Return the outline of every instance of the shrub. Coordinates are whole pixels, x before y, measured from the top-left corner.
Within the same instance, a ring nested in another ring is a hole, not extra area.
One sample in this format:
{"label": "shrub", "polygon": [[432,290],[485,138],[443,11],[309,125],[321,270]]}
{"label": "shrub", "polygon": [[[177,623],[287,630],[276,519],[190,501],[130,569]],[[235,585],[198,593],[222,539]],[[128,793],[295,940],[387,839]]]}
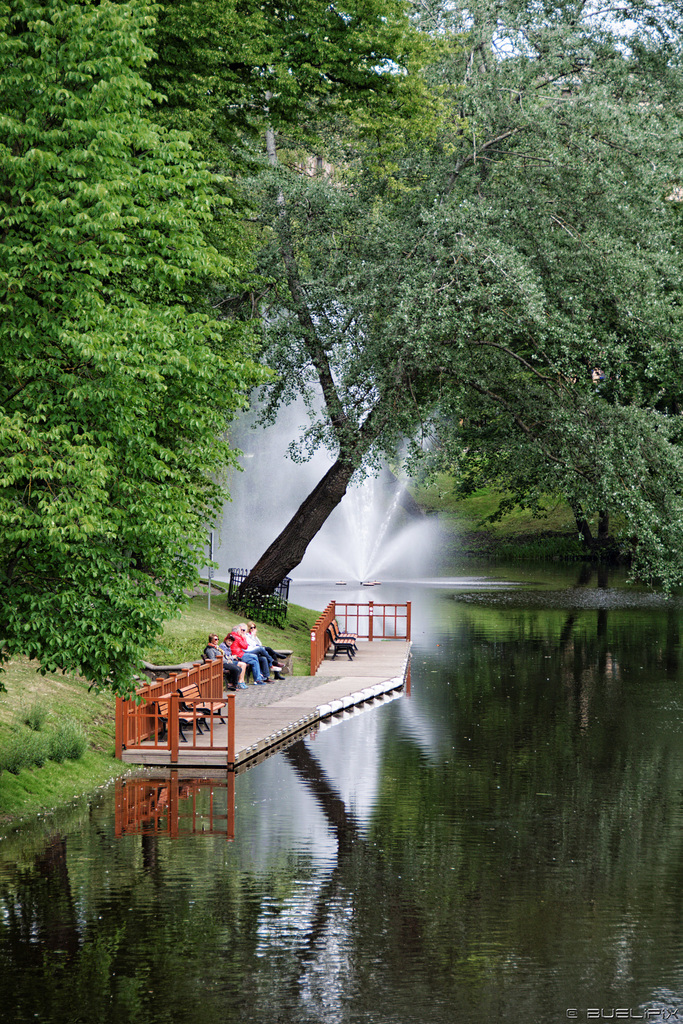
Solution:
{"label": "shrub", "polygon": [[86,750],[88,741],[85,732],[81,726],[71,722],[64,722],[51,734],[49,742],[49,758],[59,763],[66,759],[76,760],[82,757]]}
{"label": "shrub", "polygon": [[41,703],[34,703],[25,714],[23,718],[24,724],[34,731],[40,731],[45,723],[48,713],[46,708]]}
{"label": "shrub", "polygon": [[0,751],[0,773],[4,770],[12,774],[18,774],[22,769],[35,766],[42,767],[50,755],[50,742],[47,736],[38,733],[34,731],[30,731],[14,736]]}

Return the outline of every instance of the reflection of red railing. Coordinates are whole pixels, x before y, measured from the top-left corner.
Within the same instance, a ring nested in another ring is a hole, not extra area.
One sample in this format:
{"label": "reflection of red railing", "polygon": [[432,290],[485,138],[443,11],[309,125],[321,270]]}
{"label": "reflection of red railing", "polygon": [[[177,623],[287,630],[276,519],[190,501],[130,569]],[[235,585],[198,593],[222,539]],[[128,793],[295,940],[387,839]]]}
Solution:
{"label": "reflection of red railing", "polygon": [[122,778],[116,781],[116,795],[115,833],[117,837],[124,835],[161,835],[173,837],[190,834],[225,835],[228,840],[234,840],[235,777],[233,772],[226,772],[224,779],[183,778],[174,770],[165,778],[149,779]]}
{"label": "reflection of red railing", "polygon": [[[234,765],[235,754],[234,733],[234,693],[223,698],[223,667],[221,658],[205,664],[197,662],[190,668],[153,681],[138,688],[135,697],[127,700],[116,698],[116,756],[121,760],[123,750],[153,751],[158,750],[169,751],[172,763],[178,760],[181,723],[187,742],[181,743],[184,750],[199,749],[226,750],[226,766]],[[197,698],[179,697],[178,688],[197,683],[201,696]],[[226,734],[221,729],[221,740],[216,736],[217,721],[222,716],[227,724]],[[197,709],[199,704],[215,713],[208,716]]]}
{"label": "reflection of red railing", "polygon": [[362,604],[331,601],[316,622],[311,632],[311,675],[315,673],[322,662],[330,645],[330,639],[326,629],[336,617],[341,633],[353,633],[357,638],[370,641],[383,639],[411,640],[411,603],[399,604],[383,604],[372,602]]}

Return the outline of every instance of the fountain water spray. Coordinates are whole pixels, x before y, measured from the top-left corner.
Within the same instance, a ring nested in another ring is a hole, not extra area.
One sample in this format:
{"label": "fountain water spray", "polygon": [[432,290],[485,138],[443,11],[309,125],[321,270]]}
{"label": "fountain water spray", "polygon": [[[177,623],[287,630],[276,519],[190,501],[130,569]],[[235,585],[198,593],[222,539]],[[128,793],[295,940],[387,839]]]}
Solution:
{"label": "fountain water spray", "polygon": [[[434,520],[406,507],[404,487],[387,469],[350,486],[346,495],[311,543],[302,562],[292,573],[294,580],[321,579],[356,583],[380,580],[382,576],[395,579],[422,577],[432,572],[439,546],[437,524]],[[296,405],[283,409],[274,426],[251,429],[250,421],[256,417],[244,417],[232,440],[246,453],[240,460],[244,472],[233,472],[228,480],[232,501],[225,506],[215,557],[223,579],[232,565],[250,569],[330,466],[332,458],[325,452],[319,452],[307,463],[293,463],[287,456],[287,445],[300,432],[305,413]]]}

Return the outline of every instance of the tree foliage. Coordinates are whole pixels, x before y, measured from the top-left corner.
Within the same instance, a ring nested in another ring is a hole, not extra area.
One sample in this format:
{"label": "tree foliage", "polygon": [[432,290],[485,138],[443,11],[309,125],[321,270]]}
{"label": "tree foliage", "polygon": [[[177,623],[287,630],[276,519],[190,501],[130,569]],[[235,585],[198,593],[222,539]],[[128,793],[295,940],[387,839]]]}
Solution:
{"label": "tree foliage", "polygon": [[216,319],[206,301],[217,281],[231,280],[239,269],[205,243],[204,228],[215,216],[220,188],[182,135],[157,127],[148,117],[153,94],[141,74],[151,57],[152,7],[146,3],[74,2],[67,0],[15,0],[0,4],[0,158],[2,162],[0,273],[2,324],[0,331],[0,629],[2,661],[19,652],[39,659],[45,669],[79,670],[96,683],[126,691],[143,650],[197,579],[207,525],[224,501],[219,472],[233,457],[224,435],[228,422],[262,374],[250,360],[244,328]]}
{"label": "tree foliage", "polygon": [[[681,168],[681,18],[675,7],[626,3],[617,22],[590,4],[515,3],[433,6],[424,26],[439,39],[437,58],[423,70],[442,116],[437,132],[392,134],[392,168],[383,170],[376,154],[388,140],[362,137],[347,123],[332,176],[312,180],[277,168],[268,187],[262,177],[263,215],[272,232],[262,252],[264,272],[274,283],[268,298],[268,358],[280,375],[271,390],[271,409],[303,392],[314,417],[306,438],[313,447],[326,442],[351,473],[409,436],[414,461],[427,459],[465,475],[473,487],[486,478],[510,487],[516,499],[534,507],[544,491],[561,491],[578,507],[619,512],[631,537],[636,568],[642,575],[672,584],[683,576],[680,507],[683,483],[677,398],[681,373],[680,253],[674,202]],[[274,544],[285,569],[292,540],[287,530]],[[597,388],[590,377],[595,364],[605,370],[606,380]]]}
{"label": "tree foliage", "polygon": [[[619,512],[638,573],[671,584],[681,578],[680,502],[683,491],[678,397],[681,377],[681,250],[675,239],[675,186],[680,179],[680,120],[683,109],[680,14],[664,6],[628,10],[634,19],[624,26],[601,18],[598,8],[566,6],[552,12],[511,5],[493,26],[485,6],[467,31],[467,48],[443,68],[460,87],[459,110],[471,126],[454,143],[455,160],[447,180],[452,221],[446,246],[457,259],[449,292],[458,299],[445,340],[433,354],[445,381],[437,431],[437,453],[473,486],[493,480],[510,489],[515,500],[537,508],[542,492],[561,492],[576,509]],[[483,58],[489,38],[508,55],[503,59]],[[598,365],[606,378],[595,384],[590,371]]]}
{"label": "tree foliage", "polygon": [[157,113],[174,126],[187,128],[212,164],[239,173],[262,157],[266,126],[290,141],[316,148],[338,118],[352,111],[375,133],[396,107],[411,109],[427,101],[415,72],[423,55],[422,37],[411,25],[404,0],[346,0],[333,4],[320,0],[251,3],[247,0],[175,0],[160,7],[154,41],[157,58],[149,68],[150,80],[166,99]]}

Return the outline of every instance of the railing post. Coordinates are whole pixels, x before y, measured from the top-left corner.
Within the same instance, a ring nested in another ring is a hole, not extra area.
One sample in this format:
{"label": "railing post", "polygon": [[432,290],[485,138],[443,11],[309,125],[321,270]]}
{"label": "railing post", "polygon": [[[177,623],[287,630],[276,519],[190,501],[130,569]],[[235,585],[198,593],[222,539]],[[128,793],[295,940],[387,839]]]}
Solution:
{"label": "railing post", "polygon": [[179,751],[179,724],[178,719],[179,699],[177,694],[171,694],[169,698],[168,738],[170,745],[170,758],[171,762],[177,762]]}
{"label": "railing post", "polygon": [[368,606],[369,610],[369,634],[368,638],[371,643],[373,640],[373,614],[374,602],[370,601]]}
{"label": "railing post", "polygon": [[227,766],[230,771],[234,771],[235,763],[235,694],[230,692],[227,696],[228,705],[227,728]]}
{"label": "railing post", "polygon": [[177,838],[179,833],[179,783],[177,771],[172,771],[169,783],[169,809],[168,813],[169,825],[169,833],[172,838]]}
{"label": "railing post", "polygon": [[227,810],[226,837],[227,841],[234,841],[235,835],[235,772],[232,770],[228,772],[227,781]]}
{"label": "railing post", "polygon": [[411,640],[411,602],[409,601],[406,606],[407,607],[406,624],[406,640]]}
{"label": "railing post", "polygon": [[310,652],[310,674],[315,675],[318,666],[317,663],[317,654],[316,631],[311,629]]}
{"label": "railing post", "polygon": [[123,702],[121,697],[117,696],[116,699],[115,724],[115,757],[120,760],[122,759],[123,743],[123,711],[122,706]]}

